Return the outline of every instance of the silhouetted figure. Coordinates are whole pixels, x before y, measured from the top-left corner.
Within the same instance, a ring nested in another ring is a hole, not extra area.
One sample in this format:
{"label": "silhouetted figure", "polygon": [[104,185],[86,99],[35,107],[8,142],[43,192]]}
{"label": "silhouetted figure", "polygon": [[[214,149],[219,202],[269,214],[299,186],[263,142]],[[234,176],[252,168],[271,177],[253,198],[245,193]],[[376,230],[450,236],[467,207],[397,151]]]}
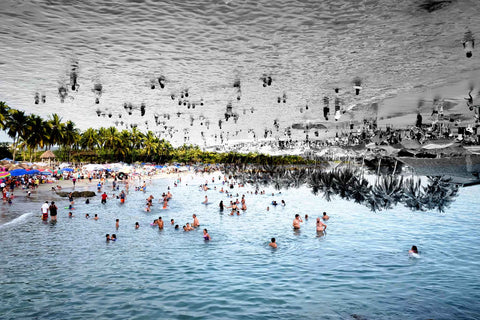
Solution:
{"label": "silhouetted figure", "polygon": [[420,113],[417,114],[416,127],[420,128],[422,127],[422,123],[423,119]]}
{"label": "silhouetted figure", "polygon": [[466,33],[465,31],[464,37],[462,42],[466,55],[467,58],[471,58],[473,54],[472,53],[472,52],[474,48],[474,43],[475,41],[472,33],[469,29]]}

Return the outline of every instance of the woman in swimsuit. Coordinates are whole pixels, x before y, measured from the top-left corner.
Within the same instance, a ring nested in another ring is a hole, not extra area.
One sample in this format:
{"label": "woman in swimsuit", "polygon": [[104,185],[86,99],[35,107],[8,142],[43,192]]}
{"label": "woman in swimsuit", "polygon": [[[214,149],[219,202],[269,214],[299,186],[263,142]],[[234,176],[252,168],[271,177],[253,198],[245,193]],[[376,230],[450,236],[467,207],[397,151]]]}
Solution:
{"label": "woman in swimsuit", "polygon": [[205,239],[206,241],[211,239],[211,238],[208,233],[207,229],[204,229],[203,232],[204,241]]}

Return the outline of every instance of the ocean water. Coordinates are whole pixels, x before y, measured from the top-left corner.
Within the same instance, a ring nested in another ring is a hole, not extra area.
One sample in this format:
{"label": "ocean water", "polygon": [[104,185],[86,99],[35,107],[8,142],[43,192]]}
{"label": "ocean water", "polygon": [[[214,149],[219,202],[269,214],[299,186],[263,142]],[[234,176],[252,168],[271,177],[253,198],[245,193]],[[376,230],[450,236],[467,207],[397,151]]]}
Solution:
{"label": "ocean water", "polygon": [[[239,216],[231,216],[218,210],[219,200],[229,201],[226,195],[218,192],[221,184],[216,180],[217,190],[201,191],[197,186],[212,176],[197,176],[193,178],[184,178],[181,185],[173,187],[174,177],[149,183],[147,193],[131,191],[124,206],[112,199],[102,206],[98,196],[88,205],[78,198],[73,219],[67,218],[66,200],[58,201],[59,211],[58,224],[45,224],[40,220],[39,209],[0,226],[0,319],[74,319],[97,318],[128,319],[478,319],[480,315],[480,261],[478,201],[478,187],[462,188],[456,202],[443,214],[435,212],[412,212],[402,207],[378,213],[372,213],[362,206],[337,199],[329,203],[304,188],[276,191],[267,188],[267,195],[246,194],[250,188],[235,188],[232,192],[246,195],[247,211]],[[168,221],[173,218],[180,226],[192,221],[192,213],[198,214],[201,228],[191,232],[175,231]],[[318,237],[315,231],[315,220],[324,210],[330,215],[326,236]],[[163,211],[157,200],[169,185],[173,194],[169,209]],[[303,222],[300,232],[294,232],[291,225],[295,213],[311,216]],[[153,211],[147,214],[143,209],[144,200],[150,193],[155,196]],[[149,224],[160,215],[165,222],[165,228],[161,231]],[[409,258],[407,252],[413,244],[420,249],[420,259]],[[105,233],[117,233],[118,241],[105,243]],[[286,207],[272,207],[271,200],[286,200]],[[212,238],[208,243],[203,240],[202,228],[207,228]],[[272,249],[267,245],[271,236],[277,239],[278,249]],[[98,221],[84,219],[85,213],[100,215]],[[206,194],[211,204],[207,206],[201,204]],[[120,221],[119,230],[114,229],[117,217]],[[140,223],[140,229],[134,230],[135,221]]]}
{"label": "ocean water", "polygon": [[[476,0],[459,0],[445,1],[430,13],[421,6],[431,0],[363,0],[357,1],[227,0],[163,1],[139,0],[123,2],[117,1],[2,0],[0,4],[0,44],[0,98],[12,107],[46,116],[56,112],[66,120],[72,120],[81,128],[116,125],[120,130],[134,125],[153,131],[177,144],[188,142],[203,144],[219,144],[222,131],[225,140],[253,139],[253,131],[262,139],[265,129],[273,131],[269,138],[284,137],[284,129],[297,122],[322,121],[330,132],[375,115],[376,111],[370,107],[373,102],[462,80],[475,80],[470,72],[479,69],[479,54],[475,51],[471,59],[466,58],[462,46],[463,34],[470,29],[475,37],[480,31],[480,3]],[[339,122],[323,120],[323,96],[328,95],[333,111],[334,87],[339,87],[344,107],[352,110],[343,115]],[[229,101],[239,116],[238,123],[225,122],[223,115]],[[178,98],[185,89],[189,92],[188,102],[197,104],[195,109],[178,105]],[[353,95],[352,80],[356,77],[362,79],[364,88],[359,96]],[[151,81],[161,76],[166,78],[165,89],[150,89]],[[264,88],[260,79],[265,73],[273,78],[272,85]],[[67,88],[65,102],[61,104],[58,89],[61,85]],[[34,104],[35,93],[46,96],[46,103]],[[241,82],[241,100],[237,100],[238,92],[232,85],[237,79]],[[97,83],[103,86],[96,105],[94,87]],[[131,103],[134,108],[131,117],[123,107],[124,103]],[[78,89],[71,90],[73,71],[77,78]],[[146,104],[146,114],[141,118],[139,109],[142,102]],[[396,109],[381,115],[387,118],[400,111]],[[277,104],[277,97],[287,96],[286,103]],[[293,130],[293,137],[304,137],[304,133]],[[274,130],[274,120],[278,120],[280,131]],[[459,103],[464,103],[463,97],[456,97]],[[155,124],[155,114],[159,116],[159,124]],[[219,119],[224,121],[222,128],[218,126]],[[175,102],[170,98],[171,94],[177,95]],[[205,106],[198,106],[202,98]],[[428,101],[434,96],[423,96]],[[103,117],[97,117],[97,109]]]}

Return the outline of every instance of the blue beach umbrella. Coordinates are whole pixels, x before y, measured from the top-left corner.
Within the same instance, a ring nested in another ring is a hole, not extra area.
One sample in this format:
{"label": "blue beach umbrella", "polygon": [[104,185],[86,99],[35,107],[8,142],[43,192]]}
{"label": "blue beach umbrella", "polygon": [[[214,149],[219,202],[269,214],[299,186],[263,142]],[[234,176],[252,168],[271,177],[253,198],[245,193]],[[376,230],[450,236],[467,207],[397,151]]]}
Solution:
{"label": "blue beach umbrella", "polygon": [[61,170],[64,170],[62,171],[68,172],[72,172],[75,170],[71,168],[65,168]]}
{"label": "blue beach umbrella", "polygon": [[27,170],[23,169],[15,169],[11,171],[9,171],[11,175],[11,176],[15,177],[16,176],[21,176],[27,174]]}
{"label": "blue beach umbrella", "polygon": [[34,170],[30,170],[26,171],[26,174],[31,175],[40,173],[40,171],[36,169],[32,169]]}
{"label": "blue beach umbrella", "polygon": [[49,171],[41,171],[40,173],[43,175],[51,175],[53,174]]}

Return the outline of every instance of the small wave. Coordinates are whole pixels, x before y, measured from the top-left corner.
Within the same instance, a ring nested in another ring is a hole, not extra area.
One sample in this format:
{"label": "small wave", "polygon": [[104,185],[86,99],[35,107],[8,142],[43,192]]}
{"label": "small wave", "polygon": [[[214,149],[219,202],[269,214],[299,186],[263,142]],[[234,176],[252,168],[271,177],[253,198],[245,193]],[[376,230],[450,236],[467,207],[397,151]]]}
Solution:
{"label": "small wave", "polygon": [[0,225],[0,229],[6,227],[6,226],[15,225],[25,221],[27,218],[33,214],[33,212],[27,212],[16,218],[2,225]]}

